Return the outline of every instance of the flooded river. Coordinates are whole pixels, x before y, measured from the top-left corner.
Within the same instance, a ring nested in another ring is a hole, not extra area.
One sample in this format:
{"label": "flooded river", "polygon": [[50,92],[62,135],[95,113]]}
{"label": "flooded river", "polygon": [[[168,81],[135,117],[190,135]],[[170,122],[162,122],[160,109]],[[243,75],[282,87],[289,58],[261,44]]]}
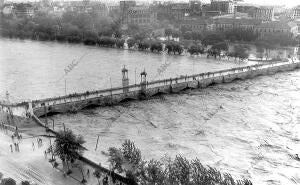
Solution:
{"label": "flooded river", "polygon": [[[206,89],[188,91],[178,94],[158,96],[150,100],[129,102],[116,106],[85,110],[77,114],[56,115],[52,117],[56,123],[56,129],[65,123],[67,127],[84,136],[87,142],[86,146],[89,150],[84,155],[107,166],[106,158],[101,151],[107,151],[108,147],[119,146],[126,139],[132,139],[141,150],[145,159],[155,158],[159,159],[165,155],[174,156],[180,154],[190,159],[198,157],[204,164],[215,167],[223,172],[231,173],[235,178],[250,178],[254,184],[263,185],[270,184],[300,184],[300,162],[291,157],[300,152],[300,70],[290,72],[280,73],[270,76],[261,76],[254,79],[213,86]],[[236,63],[211,61],[184,56],[166,56],[147,53],[90,47],[79,45],[68,45],[27,41],[0,40],[1,79],[0,87],[9,89],[13,94],[27,98],[46,96],[63,93],[63,82],[53,90],[48,83],[64,74],[64,66],[72,61],[72,56],[79,56],[87,50],[94,53],[86,56],[88,60],[82,62],[67,76],[73,91],[80,88],[81,92],[91,88],[108,86],[105,82],[110,75],[115,86],[121,81],[120,69],[125,64],[131,72],[130,78],[134,79],[132,73],[136,67],[140,70],[145,67],[149,72],[149,78],[154,78],[150,74],[155,74],[159,66],[166,60],[172,61],[172,66],[163,74],[169,76],[196,71],[216,70],[225,67],[229,68],[237,65]],[[100,138],[97,152],[95,147],[98,134]],[[8,47],[13,45],[17,48]],[[27,48],[29,44],[31,49]]]}

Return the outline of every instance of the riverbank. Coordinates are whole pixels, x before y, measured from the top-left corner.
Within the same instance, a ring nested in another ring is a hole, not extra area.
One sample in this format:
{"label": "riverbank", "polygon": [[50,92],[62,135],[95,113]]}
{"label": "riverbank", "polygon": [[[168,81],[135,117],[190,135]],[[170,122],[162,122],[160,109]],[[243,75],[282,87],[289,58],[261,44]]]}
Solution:
{"label": "riverbank", "polygon": [[[98,180],[93,176],[94,169],[91,167],[81,162],[76,162],[77,165],[72,168],[72,174],[65,176],[63,171],[66,171],[66,167],[60,160],[56,159],[58,163],[58,167],[54,168],[53,164],[49,163],[49,159],[51,159],[50,153],[45,156],[44,152],[49,146],[50,142],[50,138],[41,136],[42,135],[47,135],[47,133],[42,131],[43,129],[31,130],[31,132],[26,131],[22,128],[19,129],[23,139],[18,140],[16,139],[12,140],[11,136],[13,132],[4,130],[0,130],[0,141],[1,139],[0,148],[0,171],[5,176],[2,178],[7,178],[9,177],[15,179],[19,183],[22,181],[27,181],[41,185],[80,185],[83,178],[81,168],[84,173],[84,178],[87,182],[84,184],[91,185],[98,184]],[[15,151],[14,143],[19,143],[19,152]],[[39,146],[37,140],[39,138],[43,140],[42,146]],[[102,180],[106,175],[102,175],[99,180],[102,182]],[[109,176],[109,184],[112,184],[112,180]],[[10,145],[13,145],[13,150],[11,151]],[[89,169],[90,173],[86,174]],[[23,133],[25,132],[29,134]],[[51,140],[53,141],[53,137]]]}

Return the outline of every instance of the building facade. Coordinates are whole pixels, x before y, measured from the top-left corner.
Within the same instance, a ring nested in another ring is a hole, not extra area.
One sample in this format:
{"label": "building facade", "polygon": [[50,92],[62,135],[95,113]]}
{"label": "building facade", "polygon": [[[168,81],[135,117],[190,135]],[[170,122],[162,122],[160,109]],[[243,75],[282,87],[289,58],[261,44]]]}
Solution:
{"label": "building facade", "polygon": [[231,0],[212,0],[211,2],[211,6],[210,6],[212,11],[221,11],[222,13],[229,14],[233,14],[235,10],[235,3]]}
{"label": "building facade", "polygon": [[146,25],[153,24],[157,22],[157,13],[152,7],[144,6],[136,6],[128,9],[127,13],[126,11],[126,16],[124,20],[124,23],[127,24]]}
{"label": "building facade", "polygon": [[260,6],[262,7],[255,7],[250,14],[252,18],[265,21],[273,21],[274,19],[274,7]]}
{"label": "building facade", "polygon": [[300,6],[298,6],[292,10],[292,14],[291,18],[294,19],[299,19],[300,17]]}
{"label": "building facade", "polygon": [[21,3],[19,4],[14,4],[13,12],[14,12],[17,17],[32,17],[34,14],[34,7],[30,4]]}
{"label": "building facade", "polygon": [[293,37],[297,35],[298,33],[298,26],[296,23],[292,22],[284,22],[274,21],[272,22],[266,22],[261,24],[256,28],[256,32],[260,34],[261,36],[272,35],[287,35],[291,37]]}

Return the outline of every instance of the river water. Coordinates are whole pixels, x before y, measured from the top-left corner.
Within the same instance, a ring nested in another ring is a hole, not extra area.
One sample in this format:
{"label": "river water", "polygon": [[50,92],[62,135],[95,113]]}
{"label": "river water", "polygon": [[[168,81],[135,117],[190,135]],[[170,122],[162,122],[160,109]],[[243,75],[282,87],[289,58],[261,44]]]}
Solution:
{"label": "river water", "polygon": [[[67,127],[84,136],[87,142],[86,146],[89,150],[84,155],[107,166],[106,157],[101,153],[112,146],[120,146],[125,139],[132,139],[141,150],[144,158],[148,160],[152,158],[159,159],[165,155],[174,156],[180,154],[190,159],[197,157],[206,165],[215,167],[223,172],[231,173],[235,178],[250,178],[254,184],[300,184],[300,162],[292,158],[296,153],[300,153],[300,71],[293,71],[267,76],[262,76],[252,79],[214,86],[204,89],[188,91],[177,94],[159,96],[146,101],[134,101],[111,107],[103,107],[86,110],[76,114],[56,115],[52,117],[56,123],[56,129],[65,123]],[[136,66],[139,70],[146,68],[150,79],[154,78],[153,73],[157,72],[157,68],[167,60],[173,61],[164,75],[169,76],[195,71],[199,72],[234,67],[238,63],[219,61],[212,61],[184,56],[168,56],[146,53],[75,45],[13,40],[0,40],[1,80],[0,84],[1,90],[8,89],[15,96],[24,98],[45,97],[64,93],[64,83],[59,82],[57,86],[51,87],[49,83],[63,75],[65,66],[76,57],[87,51],[93,52],[67,75],[70,89],[83,91],[99,87],[107,87],[106,81],[111,75],[113,85],[118,85],[121,77],[120,70],[124,64],[128,67],[131,73],[130,79],[134,78],[133,72]],[[95,151],[96,140],[99,135],[99,148]]]}

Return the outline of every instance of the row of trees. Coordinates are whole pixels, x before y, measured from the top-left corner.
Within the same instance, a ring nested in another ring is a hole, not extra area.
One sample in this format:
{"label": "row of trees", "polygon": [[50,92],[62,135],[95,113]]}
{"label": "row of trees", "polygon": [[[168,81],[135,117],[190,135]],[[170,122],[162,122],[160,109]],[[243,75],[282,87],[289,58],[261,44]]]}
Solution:
{"label": "row of trees", "polygon": [[26,18],[6,17],[2,16],[0,24],[1,24],[1,35],[7,37],[27,38],[31,39],[42,40],[52,40],[74,42],[84,42],[85,40],[89,40],[90,35],[96,35],[100,37],[103,36],[113,36],[119,38],[121,37],[120,26],[120,20],[113,20],[109,17],[102,17],[95,15],[86,13],[66,12],[61,17],[57,17],[41,13],[36,15],[32,18]]}
{"label": "row of trees", "polygon": [[119,149],[114,147],[109,148],[109,161],[114,170],[120,173],[126,174],[126,177],[132,180],[132,184],[151,185],[157,184],[162,185],[213,185],[219,184],[226,185],[252,185],[251,181],[247,180],[241,180],[235,181],[230,174],[224,174],[214,168],[207,166],[207,167],[202,164],[199,159],[189,160],[182,156],[177,156],[173,159],[166,157],[161,160],[155,160],[153,159],[149,161],[142,160],[141,152],[135,145],[132,141],[126,140]]}
{"label": "row of trees", "polygon": [[[210,184],[212,185],[216,184],[231,185],[253,185],[249,180],[235,181],[230,174],[224,174],[214,168],[203,166],[198,159],[188,160],[182,156],[177,156],[173,159],[166,157],[161,160],[155,160],[153,159],[149,161],[142,160],[142,155],[140,150],[135,146],[134,142],[126,139],[120,148],[110,147],[108,151],[108,160],[112,167],[112,170],[125,175],[130,180],[132,185],[136,184],[147,185],[159,184],[162,185],[178,185],[182,184],[191,185],[206,185]],[[51,145],[50,149],[53,149],[54,156],[58,157],[63,161],[71,163],[75,161],[86,150],[81,146],[84,144],[84,140],[82,136],[77,136],[69,129],[57,133],[53,148]],[[100,170],[95,170],[93,174],[99,180],[102,174]]]}

